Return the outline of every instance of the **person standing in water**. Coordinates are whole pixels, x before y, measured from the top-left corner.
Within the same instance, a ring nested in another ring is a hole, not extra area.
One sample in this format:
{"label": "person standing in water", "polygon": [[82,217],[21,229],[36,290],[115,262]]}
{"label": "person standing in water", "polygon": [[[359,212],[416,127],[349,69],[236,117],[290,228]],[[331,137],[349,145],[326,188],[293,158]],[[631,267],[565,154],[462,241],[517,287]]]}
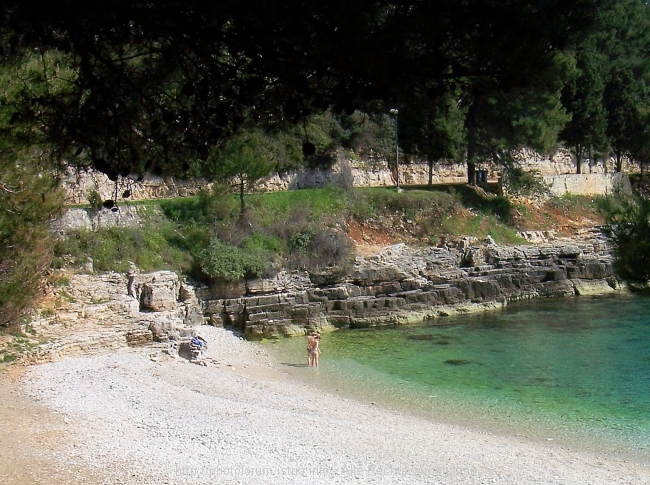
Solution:
{"label": "person standing in water", "polygon": [[318,357],[320,353],[319,343],[320,339],[320,335],[316,332],[314,332],[308,336],[307,351],[308,362],[308,366],[318,366]]}

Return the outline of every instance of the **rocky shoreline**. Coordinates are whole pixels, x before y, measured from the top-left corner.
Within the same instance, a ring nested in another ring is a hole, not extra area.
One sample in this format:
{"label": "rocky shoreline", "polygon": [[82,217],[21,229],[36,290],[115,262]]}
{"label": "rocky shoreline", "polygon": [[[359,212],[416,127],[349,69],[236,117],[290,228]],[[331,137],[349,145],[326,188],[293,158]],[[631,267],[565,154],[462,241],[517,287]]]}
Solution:
{"label": "rocky shoreline", "polygon": [[235,328],[250,339],[302,336],[313,330],[325,332],[344,327],[403,324],[452,315],[497,309],[518,300],[609,293],[622,290],[612,270],[612,257],[606,239],[595,229],[578,238],[515,246],[497,246],[491,239],[480,241],[466,239],[445,247],[412,248],[400,243],[370,256],[357,256],[352,274],[344,278],[304,272],[282,272],[274,277],[209,288],[188,284],[173,272],[84,274],[69,275],[69,284],[52,289],[51,308],[43,308],[34,315],[29,329],[48,340],[29,354],[37,362],[71,354],[91,353],[131,346],[156,344],[162,347],[193,334],[193,329],[202,324]]}
{"label": "rocky shoreline", "polygon": [[[286,363],[275,362],[258,344],[243,339],[303,334],[310,329],[406,323],[418,319],[496,308],[515,300],[612,292],[621,289],[611,271],[611,256],[605,240],[595,231],[582,238],[500,248],[491,241],[464,241],[452,247],[428,248],[390,247],[372,256],[358,256],[352,276],[342,281],[323,281],[324,275],[293,273],[221,289],[245,294],[214,296],[217,290],[191,286],[171,272],[91,275],[71,274],[69,283],[52,291],[56,312],[39,311],[28,330],[49,340],[31,350],[33,363],[12,385],[12,393],[29,404],[7,408],[6,419],[23,422],[33,408],[41,414],[22,435],[44,470],[18,474],[24,446],[17,440],[5,468],[0,459],[0,475],[13,483],[68,483],[72,473],[77,483],[278,483],[346,483],[563,484],[650,484],[649,464],[565,447],[557,442],[494,434],[407,415],[325,392],[290,378],[283,366],[303,366],[303,354]],[[192,365],[178,353],[178,342],[187,342],[190,336],[201,336],[209,343],[200,367]],[[46,449],[38,437],[50,434]],[[238,326],[233,332],[218,326]]]}
{"label": "rocky shoreline", "polygon": [[412,248],[400,243],[372,256],[357,256],[353,272],[345,278],[337,278],[327,274],[281,273],[272,279],[249,281],[226,288],[202,288],[197,291],[205,315],[213,325],[232,326],[242,330],[248,338],[253,339],[300,335],[312,330],[326,331],[343,327],[355,328],[378,325],[404,324],[445,316],[495,309],[519,300],[609,293],[621,288],[612,270],[612,256],[606,240],[597,229],[574,239],[565,239],[533,245],[498,246],[492,240],[478,241],[466,238],[455,244],[443,247]]}

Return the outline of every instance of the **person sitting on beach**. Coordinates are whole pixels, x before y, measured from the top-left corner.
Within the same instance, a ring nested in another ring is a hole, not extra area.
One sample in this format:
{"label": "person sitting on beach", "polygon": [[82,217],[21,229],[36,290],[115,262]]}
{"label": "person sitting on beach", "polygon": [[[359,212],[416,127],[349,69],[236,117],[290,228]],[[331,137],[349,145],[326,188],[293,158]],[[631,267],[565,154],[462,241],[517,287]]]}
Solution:
{"label": "person sitting on beach", "polygon": [[307,350],[308,362],[308,366],[318,366],[318,356],[320,352],[319,346],[320,336],[318,333],[314,332],[308,336]]}

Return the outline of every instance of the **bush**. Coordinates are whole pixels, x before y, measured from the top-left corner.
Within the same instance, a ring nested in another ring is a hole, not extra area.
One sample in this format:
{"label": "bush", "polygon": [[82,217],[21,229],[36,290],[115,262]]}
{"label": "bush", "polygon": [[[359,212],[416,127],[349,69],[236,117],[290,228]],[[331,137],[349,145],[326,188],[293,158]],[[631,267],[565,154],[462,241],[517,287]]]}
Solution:
{"label": "bush", "polygon": [[608,207],[606,231],[612,240],[615,258],[613,266],[616,274],[634,289],[647,291],[650,278],[650,200],[642,197],[623,199],[611,199]]}
{"label": "bush", "polygon": [[103,201],[99,193],[95,190],[91,190],[89,194],[88,195],[88,201],[91,208],[97,210],[101,210],[103,206]]}
{"label": "bush", "polygon": [[503,183],[507,192],[512,195],[518,195],[527,197],[542,196],[547,196],[550,194],[549,187],[541,176],[538,171],[524,170],[518,167],[511,167],[504,171]]}
{"label": "bush", "polygon": [[238,210],[236,198],[230,193],[230,189],[226,185],[214,184],[211,189],[202,189],[196,197],[189,197],[164,201],[160,202],[160,206],[165,216],[170,220],[177,223],[185,225],[191,223],[209,225],[219,221],[227,221],[232,219],[238,214]]}
{"label": "bush", "polygon": [[0,326],[5,326],[16,322],[28,311],[39,291],[52,259],[52,237],[49,227],[50,220],[60,213],[63,199],[62,193],[58,188],[58,182],[51,172],[39,165],[38,159],[16,154],[8,157],[5,153],[0,161]]}
{"label": "bush", "polygon": [[269,265],[261,253],[251,252],[222,242],[217,238],[213,238],[208,248],[199,252],[196,257],[199,266],[205,276],[212,280],[221,280],[230,281],[253,277],[261,276]]}
{"label": "bush", "polygon": [[347,235],[338,231],[320,231],[315,233],[306,251],[311,255],[308,265],[308,269],[314,271],[320,271],[328,268],[339,267],[346,270],[351,264],[353,259],[353,243]]}
{"label": "bush", "polygon": [[312,273],[317,273],[326,271],[338,275],[347,274],[352,267],[354,256],[354,245],[348,236],[342,232],[322,227],[318,229],[307,228],[303,231],[295,234],[290,241],[290,252],[287,263],[290,268],[306,270]]}

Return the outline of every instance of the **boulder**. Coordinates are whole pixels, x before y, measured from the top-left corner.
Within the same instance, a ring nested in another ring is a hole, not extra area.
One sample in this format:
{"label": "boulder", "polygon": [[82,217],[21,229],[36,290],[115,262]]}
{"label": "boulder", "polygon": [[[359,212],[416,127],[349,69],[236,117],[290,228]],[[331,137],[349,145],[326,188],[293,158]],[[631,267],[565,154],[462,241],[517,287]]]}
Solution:
{"label": "boulder", "polygon": [[139,301],[141,310],[158,312],[175,310],[178,305],[178,301],[181,294],[181,283],[178,275],[171,271],[158,271],[153,273],[139,274],[130,273],[128,276],[128,294]]}
{"label": "boulder", "polygon": [[141,302],[141,309],[147,311],[160,312],[173,310],[177,307],[178,303],[176,294],[171,291],[167,286],[157,285],[151,283],[147,283],[142,286],[140,304]]}

